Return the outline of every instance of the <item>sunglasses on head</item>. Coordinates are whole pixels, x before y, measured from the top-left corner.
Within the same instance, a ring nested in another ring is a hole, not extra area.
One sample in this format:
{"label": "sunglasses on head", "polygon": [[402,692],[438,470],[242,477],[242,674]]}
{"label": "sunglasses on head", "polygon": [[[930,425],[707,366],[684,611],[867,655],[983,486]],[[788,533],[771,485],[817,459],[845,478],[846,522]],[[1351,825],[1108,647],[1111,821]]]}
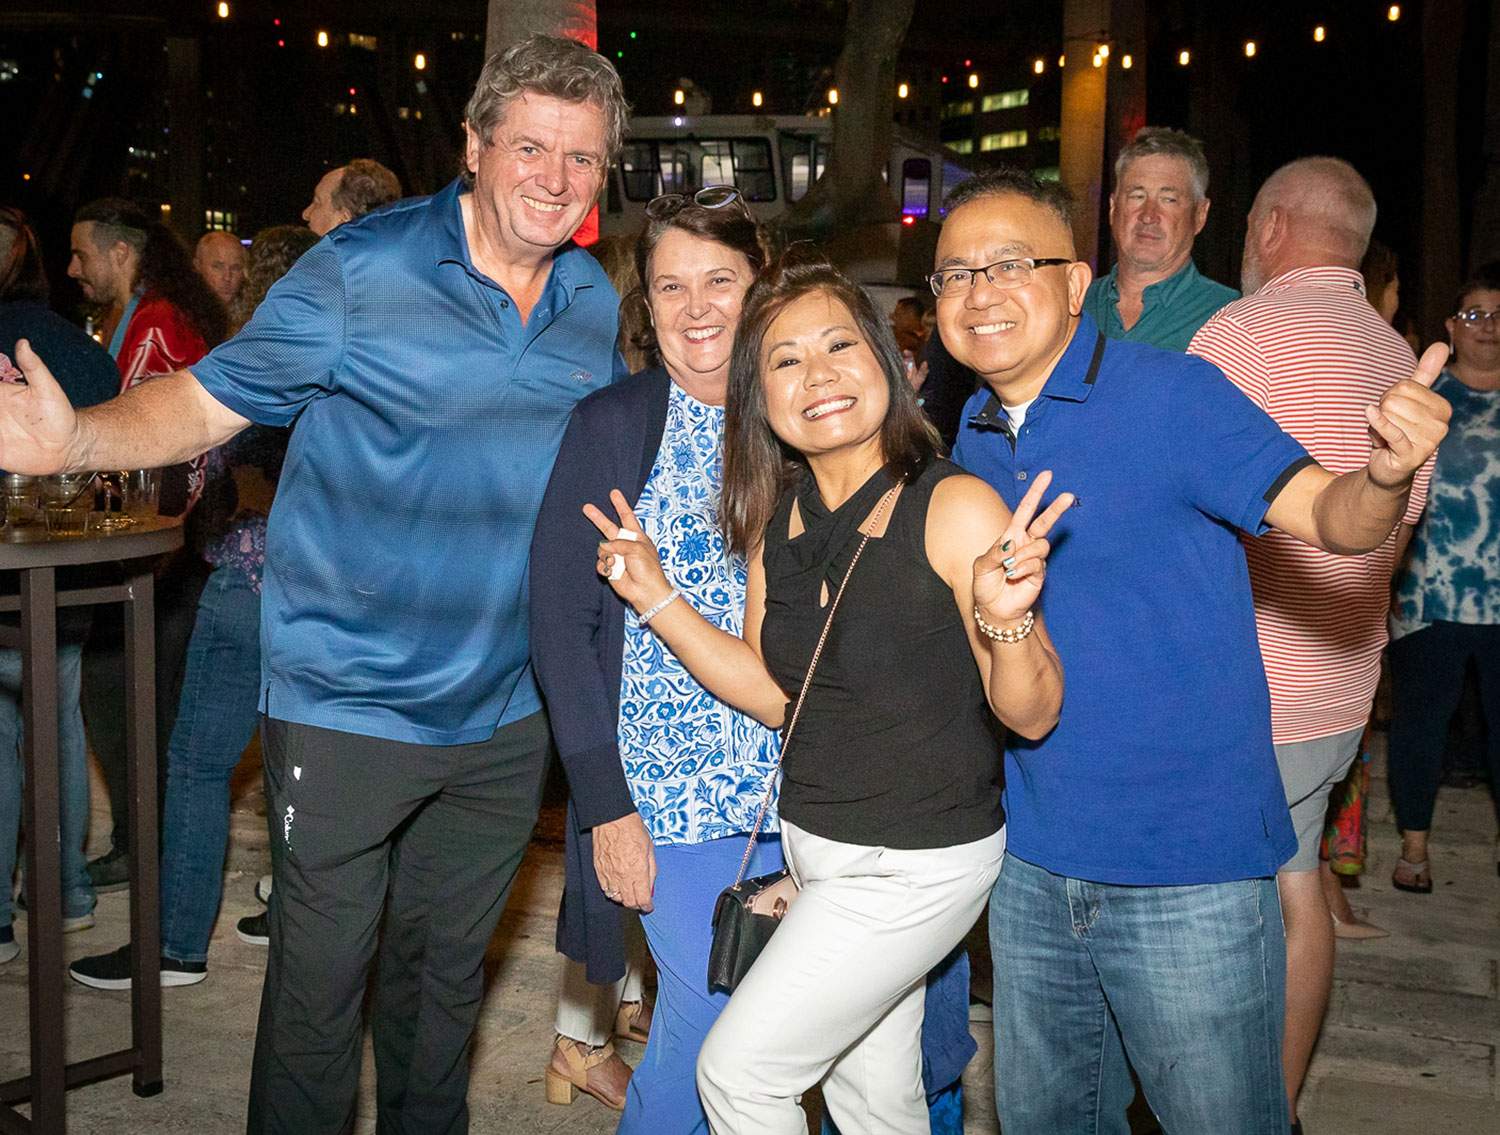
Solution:
{"label": "sunglasses on head", "polygon": [[737,204],[742,212],[748,217],[750,213],[739,190],[731,185],[705,186],[691,195],[678,193],[665,194],[653,198],[646,206],[646,215],[653,220],[665,220],[675,215],[690,204],[709,209],[718,209]]}

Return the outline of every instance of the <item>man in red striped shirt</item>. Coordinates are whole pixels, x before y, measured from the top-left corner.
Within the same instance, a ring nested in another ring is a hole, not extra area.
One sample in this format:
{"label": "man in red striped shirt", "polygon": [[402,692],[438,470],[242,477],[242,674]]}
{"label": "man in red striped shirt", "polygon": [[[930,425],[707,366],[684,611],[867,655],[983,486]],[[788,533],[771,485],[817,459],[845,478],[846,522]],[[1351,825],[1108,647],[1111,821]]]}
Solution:
{"label": "man in red striped shirt", "polygon": [[[1188,349],[1214,363],[1329,471],[1338,474],[1366,466],[1372,449],[1366,412],[1392,383],[1412,373],[1413,351],[1367,301],[1359,268],[1375,222],[1376,204],[1368,185],[1352,166],[1338,159],[1311,156],[1285,165],[1264,182],[1249,213],[1242,265],[1242,298],[1221,309],[1196,335]],[[1318,880],[1318,851],[1330,789],[1344,778],[1356,756],[1379,676],[1392,572],[1426,500],[1431,461],[1417,474],[1403,519],[1378,549],[1358,557],[1323,552],[1276,529],[1246,543],[1260,643],[1271,695],[1273,738],[1300,848],[1277,875],[1287,935],[1287,1001],[1283,1059],[1295,1130],[1296,1100],[1323,1017],[1332,981],[1334,945],[1330,912]]]}

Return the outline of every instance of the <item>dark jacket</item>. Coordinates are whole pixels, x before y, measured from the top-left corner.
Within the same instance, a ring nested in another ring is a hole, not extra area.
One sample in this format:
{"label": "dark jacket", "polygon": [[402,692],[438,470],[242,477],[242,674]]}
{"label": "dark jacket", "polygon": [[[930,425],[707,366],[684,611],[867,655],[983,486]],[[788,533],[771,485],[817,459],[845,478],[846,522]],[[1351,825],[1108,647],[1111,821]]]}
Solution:
{"label": "dark jacket", "polygon": [[670,381],[664,369],[654,367],[584,398],[572,412],[537,520],[530,561],[531,646],[533,666],[547,706],[554,737],[570,786],[565,855],[565,886],[558,923],[557,949],[587,967],[588,980],[599,984],[615,981],[625,973],[621,907],[605,899],[593,866],[592,827],[623,817],[634,810],[618,747],[618,716],[624,642],[624,604],[595,570],[600,533],[580,510],[589,501],[612,517],[608,493],[617,487],[634,507],[657,457],[665,425]]}

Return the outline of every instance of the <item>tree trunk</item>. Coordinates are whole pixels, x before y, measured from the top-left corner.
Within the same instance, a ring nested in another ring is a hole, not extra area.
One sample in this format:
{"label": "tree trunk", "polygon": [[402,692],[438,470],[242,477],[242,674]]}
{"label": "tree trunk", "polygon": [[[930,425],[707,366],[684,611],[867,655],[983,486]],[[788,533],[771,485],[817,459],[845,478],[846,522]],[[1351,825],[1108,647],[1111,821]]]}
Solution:
{"label": "tree trunk", "polygon": [[540,33],[563,36],[577,40],[597,50],[597,14],[595,0],[487,0],[488,6],[486,41],[486,56],[499,51],[531,35]]}
{"label": "tree trunk", "polygon": [[867,223],[895,221],[900,213],[894,190],[881,177],[889,161],[892,137],[897,58],[913,13],[915,0],[849,0],[844,45],[835,67],[835,84],[840,96],[834,112],[832,153],[823,174],[800,201],[784,214],[778,227],[785,239],[823,239],[834,232]]}
{"label": "tree trunk", "polygon": [[1458,90],[1457,65],[1463,37],[1462,5],[1450,1],[1427,4],[1423,13],[1423,80],[1424,126],[1422,145],[1423,178],[1420,238],[1417,270],[1420,298],[1418,331],[1428,343],[1443,337],[1443,319],[1450,314],[1451,297],[1460,285],[1463,260],[1459,229],[1460,223],[1457,122]]}

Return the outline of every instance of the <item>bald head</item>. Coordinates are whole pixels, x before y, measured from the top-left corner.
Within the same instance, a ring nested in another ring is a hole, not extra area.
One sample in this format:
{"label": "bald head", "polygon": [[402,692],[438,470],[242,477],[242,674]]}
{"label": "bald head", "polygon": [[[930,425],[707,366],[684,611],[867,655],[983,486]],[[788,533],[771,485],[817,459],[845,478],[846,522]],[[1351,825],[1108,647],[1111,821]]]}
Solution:
{"label": "bald head", "polygon": [[1358,268],[1368,247],[1378,208],[1368,183],[1349,163],[1332,157],[1308,157],[1286,164],[1269,177],[1258,192],[1248,218],[1241,286],[1246,295],[1259,289],[1268,280],[1299,267],[1326,266]]}
{"label": "bald head", "polygon": [[243,282],[246,256],[245,248],[235,234],[225,231],[211,231],[204,234],[197,243],[194,255],[194,267],[224,304],[230,303]]}

